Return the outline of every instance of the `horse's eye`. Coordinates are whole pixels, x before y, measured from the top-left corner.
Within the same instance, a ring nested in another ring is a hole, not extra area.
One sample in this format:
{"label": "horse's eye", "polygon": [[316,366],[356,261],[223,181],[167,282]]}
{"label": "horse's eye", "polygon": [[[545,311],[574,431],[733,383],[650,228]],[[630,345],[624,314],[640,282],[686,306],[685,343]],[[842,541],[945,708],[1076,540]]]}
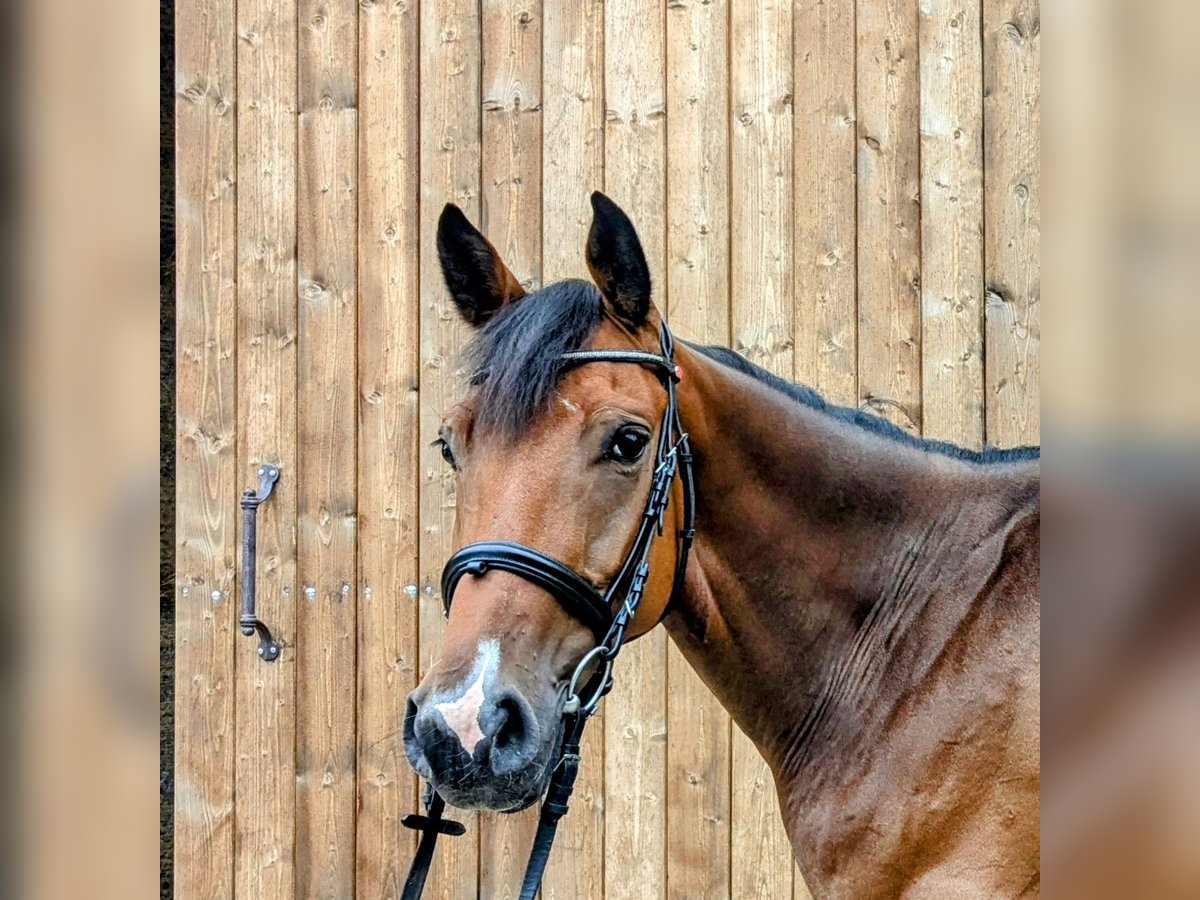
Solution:
{"label": "horse's eye", "polygon": [[453,469],[457,469],[456,461],[452,451],[447,441],[443,438],[439,437],[434,442],[440,449],[441,454],[446,463]]}
{"label": "horse's eye", "polygon": [[612,439],[609,449],[605,454],[607,458],[623,463],[633,463],[641,458],[649,442],[650,436],[643,429],[628,426],[619,430]]}

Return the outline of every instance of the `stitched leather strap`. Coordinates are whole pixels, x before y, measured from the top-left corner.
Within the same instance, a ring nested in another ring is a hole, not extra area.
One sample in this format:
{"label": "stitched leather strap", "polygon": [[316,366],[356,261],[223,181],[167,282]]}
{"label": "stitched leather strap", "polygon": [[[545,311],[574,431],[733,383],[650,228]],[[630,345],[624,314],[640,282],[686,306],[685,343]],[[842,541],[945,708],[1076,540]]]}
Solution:
{"label": "stitched leather strap", "polygon": [[468,544],[451,556],[443,570],[442,593],[445,610],[448,617],[455,588],[463,576],[468,574],[478,577],[493,569],[507,571],[533,583],[549,592],[567,613],[589,627],[600,641],[612,623],[612,613],[602,594],[585,579],[568,566],[534,549],[506,541],[485,541]]}
{"label": "stitched leather strap", "polygon": [[444,818],[445,800],[430,786],[427,802],[427,815],[410,814],[403,817],[400,823],[405,827],[419,831],[422,835],[401,895],[401,900],[417,900],[421,897],[431,864],[436,843],[439,835],[460,836],[465,833],[465,826],[458,822]]}
{"label": "stitched leather strap", "polygon": [[567,367],[593,362],[633,363],[651,366],[672,379],[677,377],[675,366],[670,360],[663,356],[643,351],[619,350],[582,350],[563,353],[560,357],[562,364]]}

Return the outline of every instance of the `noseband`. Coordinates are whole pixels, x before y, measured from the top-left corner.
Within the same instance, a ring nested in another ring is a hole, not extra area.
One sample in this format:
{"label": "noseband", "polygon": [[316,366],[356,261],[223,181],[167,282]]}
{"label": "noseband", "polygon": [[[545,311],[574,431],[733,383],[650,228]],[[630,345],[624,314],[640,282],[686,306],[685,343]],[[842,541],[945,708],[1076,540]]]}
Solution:
{"label": "noseband", "polygon": [[[649,367],[659,376],[667,393],[667,404],[660,424],[651,488],[630,549],[604,591],[567,565],[536,549],[508,541],[487,541],[468,544],[449,557],[442,574],[442,595],[447,618],[456,588],[464,576],[481,577],[493,570],[512,573],[548,592],[566,613],[590,629],[598,642],[578,664],[571,678],[563,708],[564,729],[557,759],[542,808],[539,825],[520,897],[533,898],[538,890],[559,820],[565,812],[579,766],[579,749],[584,725],[612,684],[612,666],[643,598],[649,574],[649,558],[654,539],[661,535],[675,477],[681,481],[683,525],[677,533],[677,556],[671,594],[663,613],[672,605],[683,588],[688,559],[695,532],[695,497],[690,446],[680,420],[675,388],[681,375],[673,360],[674,338],[664,321],[660,330],[661,354],[628,350],[583,350],[564,353],[559,360],[564,369],[595,362],[631,363]],[[404,887],[403,900],[420,897],[438,833],[462,834],[462,825],[441,818],[445,803],[432,787],[427,801],[429,816],[409,815],[401,822],[424,833]],[[592,667],[594,671],[581,690],[579,685]]]}

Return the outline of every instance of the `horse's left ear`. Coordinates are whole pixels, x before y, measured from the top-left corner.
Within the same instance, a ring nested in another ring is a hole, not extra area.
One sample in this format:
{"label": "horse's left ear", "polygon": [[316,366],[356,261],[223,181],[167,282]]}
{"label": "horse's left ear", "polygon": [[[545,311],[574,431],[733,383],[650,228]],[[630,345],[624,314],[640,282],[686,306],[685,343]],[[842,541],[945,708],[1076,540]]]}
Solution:
{"label": "horse's left ear", "polygon": [[501,259],[494,247],[469,221],[460,208],[453,204],[447,204],[439,218],[437,234],[437,245],[444,279],[460,313],[467,322],[475,326],[483,325],[504,305],[525,296],[526,292]]}
{"label": "horse's left ear", "polygon": [[645,320],[649,311],[651,299],[651,279],[645,256],[634,226],[626,214],[611,200],[599,191],[590,196],[594,215],[587,241],[586,259],[590,272],[616,316],[633,327],[639,327]]}

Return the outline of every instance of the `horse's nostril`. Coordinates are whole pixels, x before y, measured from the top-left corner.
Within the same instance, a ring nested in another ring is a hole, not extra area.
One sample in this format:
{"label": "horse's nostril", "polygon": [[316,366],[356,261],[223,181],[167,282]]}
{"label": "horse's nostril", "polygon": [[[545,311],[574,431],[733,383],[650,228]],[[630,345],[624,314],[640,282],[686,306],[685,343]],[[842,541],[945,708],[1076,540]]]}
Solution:
{"label": "horse's nostril", "polygon": [[526,737],[527,731],[526,723],[519,705],[513,698],[504,698],[498,703],[499,725],[494,738],[494,744],[496,749],[501,751],[519,748],[523,743]]}
{"label": "horse's nostril", "polygon": [[405,712],[403,721],[403,725],[406,736],[411,734],[414,728],[418,710],[417,705],[411,694],[406,701]]}
{"label": "horse's nostril", "polygon": [[494,727],[491,731],[491,768],[498,774],[517,771],[530,762],[537,752],[537,727],[532,710],[524,699],[514,693],[507,693],[496,701]]}
{"label": "horse's nostril", "polygon": [[419,707],[411,694],[406,702],[405,712],[403,724],[403,743],[405,752],[411,764],[421,777],[429,779],[432,775],[432,771],[425,753],[422,738],[418,731]]}

